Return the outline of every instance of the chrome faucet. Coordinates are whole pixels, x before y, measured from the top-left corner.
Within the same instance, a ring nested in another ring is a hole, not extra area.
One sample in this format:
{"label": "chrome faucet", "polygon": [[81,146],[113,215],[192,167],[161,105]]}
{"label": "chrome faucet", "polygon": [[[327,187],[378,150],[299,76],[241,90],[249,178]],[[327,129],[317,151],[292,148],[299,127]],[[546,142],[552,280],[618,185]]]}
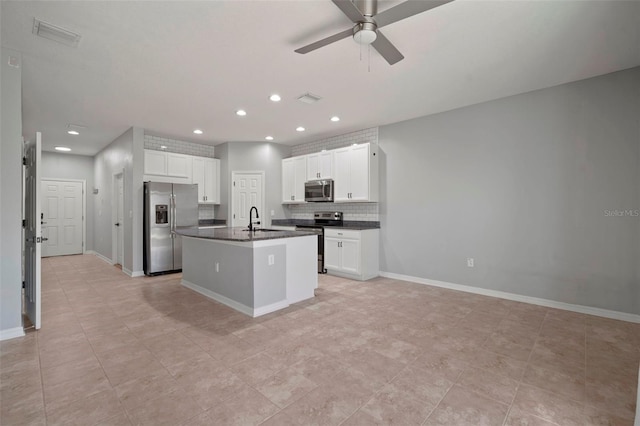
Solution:
{"label": "chrome faucet", "polygon": [[[253,221],[252,215],[254,208],[256,212],[256,219],[259,219],[259,216],[257,207],[253,206],[252,206],[250,210],[250,221],[248,227],[249,231],[253,231],[253,226],[254,222]],[[258,221],[254,224],[258,225],[260,224],[260,221]]]}

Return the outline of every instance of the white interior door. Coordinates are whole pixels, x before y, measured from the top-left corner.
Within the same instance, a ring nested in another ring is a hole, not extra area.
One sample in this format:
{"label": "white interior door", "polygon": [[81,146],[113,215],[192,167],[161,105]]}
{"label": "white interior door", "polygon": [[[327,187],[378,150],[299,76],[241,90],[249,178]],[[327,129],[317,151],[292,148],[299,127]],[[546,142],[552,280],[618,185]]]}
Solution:
{"label": "white interior door", "polygon": [[42,180],[41,186],[42,202],[42,228],[43,236],[42,253],[42,257],[77,254],[83,254],[84,223],[83,212],[84,196],[83,191],[83,182],[75,181]]}
{"label": "white interior door", "polygon": [[[259,211],[260,216],[264,214],[263,192],[264,172],[232,172],[232,208],[231,221],[232,227],[246,227],[249,223],[249,214],[251,207],[255,206]],[[262,228],[265,224],[263,219],[259,219],[262,223]]]}
{"label": "white interior door", "polygon": [[115,241],[117,249],[116,264],[123,265],[124,237],[123,238],[124,220],[124,188],[123,175],[119,174],[116,178],[117,186],[117,194],[116,198],[117,208],[117,220],[115,224],[116,228],[117,241]]}
{"label": "white interior door", "polygon": [[41,158],[41,133],[37,132],[34,140],[25,142],[25,154],[26,162],[24,187],[25,207],[24,217],[26,221],[25,232],[24,258],[25,266],[25,285],[24,298],[26,314],[36,329],[40,329],[41,325],[41,211],[41,183],[39,166]]}

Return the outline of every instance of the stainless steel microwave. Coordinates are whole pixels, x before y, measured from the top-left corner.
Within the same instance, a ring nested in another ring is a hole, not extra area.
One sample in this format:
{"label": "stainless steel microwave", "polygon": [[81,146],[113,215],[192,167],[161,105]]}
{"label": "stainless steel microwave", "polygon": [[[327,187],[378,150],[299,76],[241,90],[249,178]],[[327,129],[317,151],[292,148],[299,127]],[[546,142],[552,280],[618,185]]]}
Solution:
{"label": "stainless steel microwave", "polygon": [[310,202],[333,202],[334,198],[334,181],[331,179],[325,179],[321,180],[317,180],[309,181],[305,182],[305,201]]}

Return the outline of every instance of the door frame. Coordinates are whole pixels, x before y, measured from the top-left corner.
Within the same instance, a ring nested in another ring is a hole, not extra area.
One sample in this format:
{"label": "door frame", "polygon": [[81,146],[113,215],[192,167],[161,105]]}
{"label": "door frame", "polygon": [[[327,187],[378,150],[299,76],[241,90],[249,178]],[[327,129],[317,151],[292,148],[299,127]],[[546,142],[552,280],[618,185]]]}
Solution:
{"label": "door frame", "polygon": [[[124,207],[125,170],[123,169],[112,175],[112,201],[116,201],[111,203],[111,219],[110,226],[112,229],[112,253],[111,264],[114,265],[118,264],[118,248],[122,251],[123,262],[124,264],[124,237],[119,243],[120,247],[118,247],[118,231],[115,226],[117,220],[118,208],[122,201],[123,215],[123,222],[125,218]],[[118,176],[122,176],[123,194],[122,200],[119,200],[118,187]],[[123,224],[119,225],[123,227]],[[124,265],[121,265],[124,269]]]}
{"label": "door frame", "polygon": [[[78,182],[82,183],[82,228],[83,232],[82,245],[82,254],[85,254],[87,249],[86,246],[86,192],[86,180],[76,179],[71,179],[51,178],[47,177],[41,179],[41,184],[46,181],[69,182]],[[41,208],[43,205],[41,202]]]}
{"label": "door frame", "polygon": [[[266,214],[266,194],[265,190],[266,186],[265,171],[231,171],[231,179],[229,183],[230,199],[228,216],[232,227],[234,224],[233,214],[234,202],[234,193],[233,189],[235,180],[238,176],[247,175],[252,175],[256,174],[261,175],[262,179],[261,191],[262,199],[261,206],[255,206],[259,208],[259,212],[263,212],[263,216]],[[270,216],[264,216],[266,218]],[[261,224],[263,221],[261,218]]]}

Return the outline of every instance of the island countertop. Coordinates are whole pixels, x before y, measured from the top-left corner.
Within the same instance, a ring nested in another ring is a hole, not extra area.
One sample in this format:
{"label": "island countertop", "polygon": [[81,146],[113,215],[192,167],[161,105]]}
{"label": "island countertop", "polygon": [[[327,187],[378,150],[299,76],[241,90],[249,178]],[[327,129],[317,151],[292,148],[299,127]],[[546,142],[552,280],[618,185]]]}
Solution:
{"label": "island countertop", "polygon": [[249,232],[246,227],[236,227],[234,228],[195,229],[177,229],[177,234],[188,237],[239,242],[248,242],[307,236],[316,234],[305,231],[288,231],[264,229],[259,229]]}

